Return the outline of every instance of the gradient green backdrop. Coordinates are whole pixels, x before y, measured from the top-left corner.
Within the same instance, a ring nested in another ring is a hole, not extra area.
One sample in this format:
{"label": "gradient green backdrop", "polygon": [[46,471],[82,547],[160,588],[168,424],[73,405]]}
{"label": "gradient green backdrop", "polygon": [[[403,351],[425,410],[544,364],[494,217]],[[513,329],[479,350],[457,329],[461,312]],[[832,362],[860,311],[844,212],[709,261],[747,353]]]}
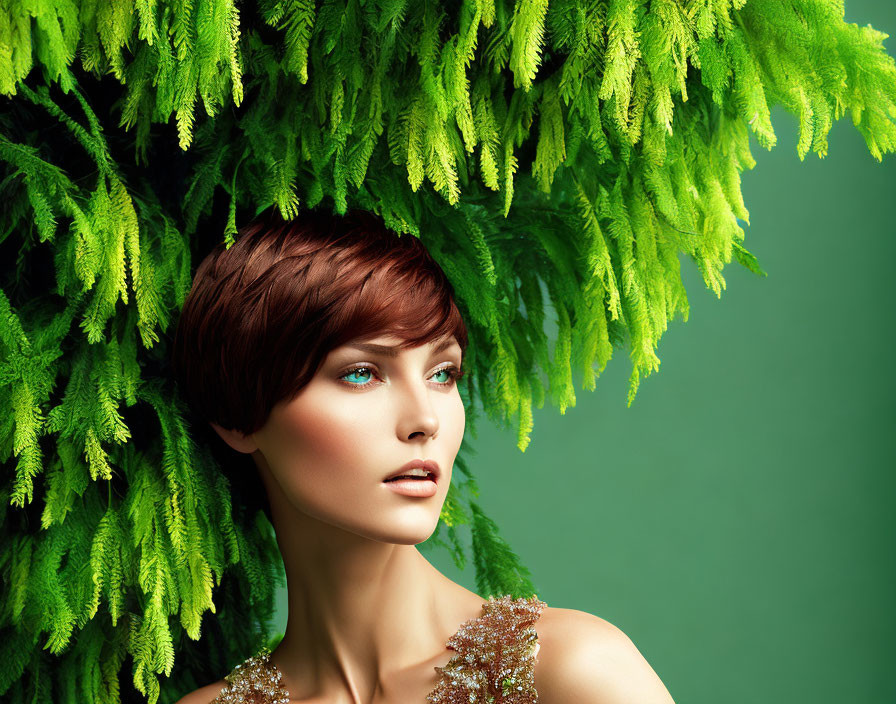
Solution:
{"label": "gradient green backdrop", "polygon": [[[681,257],[691,310],[688,323],[674,322],[659,343],[660,371],[643,380],[632,408],[625,405],[630,363],[626,351],[617,350],[592,392],[577,391],[578,403],[563,416],[548,403],[536,412],[531,444],[524,454],[516,448],[514,431],[494,428],[483,414],[472,462],[481,486],[480,503],[532,572],[539,596],[551,606],[578,609],[603,617],[626,632],[665,682],[677,704],[871,704],[896,702],[896,467],[892,436],[896,410],[896,372],[893,364],[896,251],[896,158],[875,162],[849,118],[834,124],[827,157],[798,160],[796,119],[779,108],[772,113],[779,144],[769,153],[752,142],[757,167],[743,175],[743,191],[751,219],[745,242],[769,277],[756,277],[734,262],[724,271],[728,287],[719,300],[705,286],[693,262]],[[896,4],[889,1],[846,0],[846,19],[896,36]],[[442,551],[427,556],[447,576],[475,591],[472,564],[462,573]],[[285,626],[285,592],[279,613]],[[636,439],[646,428],[650,443]],[[895,55],[894,38],[884,44]]]}

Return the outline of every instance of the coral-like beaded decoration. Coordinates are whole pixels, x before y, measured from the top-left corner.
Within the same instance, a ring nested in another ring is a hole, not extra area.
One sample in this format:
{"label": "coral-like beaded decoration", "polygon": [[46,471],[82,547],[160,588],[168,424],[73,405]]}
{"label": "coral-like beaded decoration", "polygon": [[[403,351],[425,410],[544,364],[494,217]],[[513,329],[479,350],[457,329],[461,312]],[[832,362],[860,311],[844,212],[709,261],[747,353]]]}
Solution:
{"label": "coral-like beaded decoration", "polygon": [[534,682],[534,662],[539,646],[533,625],[547,605],[535,597],[514,599],[507,595],[499,598],[489,597],[489,601],[483,605],[483,614],[463,624],[446,645],[457,652],[445,667],[436,667],[441,677],[435,689],[427,697],[428,704],[533,704],[538,701]]}
{"label": "coral-like beaded decoration", "polygon": [[282,684],[282,673],[269,661],[270,651],[264,646],[258,654],[249,658],[238,666],[225,678],[229,683],[214,700],[211,704],[289,704],[289,694]]}
{"label": "coral-like beaded decoration", "polygon": [[[514,599],[506,595],[498,598],[491,596],[482,607],[482,614],[464,623],[446,644],[455,654],[444,667],[434,667],[440,677],[436,687],[427,697],[427,704],[535,704],[537,697],[534,681],[534,661],[538,651],[537,634],[532,627],[547,604],[534,597]],[[211,704],[289,704],[289,694],[282,684],[282,673],[270,660],[270,651],[263,647],[260,652],[236,667],[226,678],[228,684]]]}

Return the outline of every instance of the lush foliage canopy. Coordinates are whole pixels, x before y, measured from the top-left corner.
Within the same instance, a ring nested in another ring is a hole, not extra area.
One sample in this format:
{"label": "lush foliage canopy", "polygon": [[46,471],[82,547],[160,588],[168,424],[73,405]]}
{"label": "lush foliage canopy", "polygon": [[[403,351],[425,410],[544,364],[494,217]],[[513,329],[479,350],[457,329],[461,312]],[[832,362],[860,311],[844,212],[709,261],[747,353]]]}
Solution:
{"label": "lush foliage canopy", "polygon": [[[799,119],[798,153],[825,155],[830,125],[848,112],[877,160],[896,146],[896,67],[876,29],[846,23],[840,0],[467,0],[456,2],[263,0],[256,5],[226,0],[1,0],[0,5],[0,249],[0,450],[7,469],[0,490],[2,602],[0,606],[0,693],[6,701],[101,702],[169,700],[217,677],[266,638],[280,561],[264,516],[232,504],[228,481],[193,434],[166,373],[167,340],[199,259],[220,239],[232,242],[239,226],[268,206],[290,217],[321,202],[341,213],[351,206],[374,210],[396,231],[421,237],[451,279],[470,330],[470,383],[462,388],[473,432],[477,403],[497,422],[516,420],[521,451],[533,430],[532,409],[549,397],[561,413],[575,403],[574,380],[590,391],[617,346],[628,348],[632,365],[629,405],[642,377],[658,369],[657,344],[671,319],[689,315],[678,254],[695,263],[709,288],[720,297],[730,259],[761,275],[757,260],[745,249],[740,172],[751,167],[750,134],[765,149],[776,144],[769,108],[780,104]],[[528,573],[475,502],[476,484],[464,448],[434,543],[449,548],[460,565],[471,551],[481,593],[532,593]],[[556,337],[545,331],[547,300],[556,319]]]}

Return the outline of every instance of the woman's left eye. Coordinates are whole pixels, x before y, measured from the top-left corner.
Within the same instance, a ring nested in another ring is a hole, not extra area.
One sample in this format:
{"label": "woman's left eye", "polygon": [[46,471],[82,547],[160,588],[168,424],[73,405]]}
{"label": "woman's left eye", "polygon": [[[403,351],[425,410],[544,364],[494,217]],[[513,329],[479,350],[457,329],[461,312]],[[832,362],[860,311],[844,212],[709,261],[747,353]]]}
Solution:
{"label": "woman's left eye", "polygon": [[[356,388],[360,387],[363,388],[370,385],[370,376],[373,372],[373,368],[368,366],[360,365],[349,370],[339,378],[340,381],[345,380],[347,384]],[[456,366],[452,365],[437,370],[432,376],[443,375],[443,381],[437,381],[438,385],[448,386],[466,373],[461,371]],[[355,377],[356,381],[347,381],[351,377]],[[359,381],[358,377],[362,377]]]}

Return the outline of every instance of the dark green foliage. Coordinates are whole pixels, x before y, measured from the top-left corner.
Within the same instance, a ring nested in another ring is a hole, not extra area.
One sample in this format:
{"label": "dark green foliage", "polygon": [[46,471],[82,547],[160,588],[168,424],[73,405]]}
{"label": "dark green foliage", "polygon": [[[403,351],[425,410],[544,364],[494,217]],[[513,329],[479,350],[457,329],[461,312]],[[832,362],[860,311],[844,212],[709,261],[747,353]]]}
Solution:
{"label": "dark green foliage", "polygon": [[[769,108],[780,103],[799,120],[798,153],[825,156],[830,125],[848,113],[876,159],[896,149],[896,68],[877,30],[846,23],[839,0],[644,0],[436,2],[264,0],[258,5],[225,0],[102,2],[95,0],[2,0],[0,6],[0,255],[0,451],[6,470],[0,492],[2,601],[0,614],[0,695],[5,701],[102,702],[171,700],[214,679],[271,638],[272,597],[282,568],[269,525],[257,507],[231,504],[231,485],[188,417],[167,373],[168,340],[197,262],[219,241],[232,242],[239,226],[269,206],[290,217],[311,206],[370,208],[402,234],[420,237],[453,281],[471,336],[463,394],[473,435],[478,406],[499,424],[516,423],[521,451],[533,430],[532,411],[548,398],[562,413],[575,402],[575,386],[592,391],[615,348],[628,349],[632,364],[629,405],[642,377],[658,369],[657,345],[670,320],[689,316],[679,254],[694,262],[716,296],[726,287],[722,270],[733,258],[756,274],[765,274],[744,243],[740,173],[754,166],[748,135],[767,149],[776,144]],[[481,593],[532,594],[530,576],[475,502],[476,486],[464,448],[433,544],[449,550],[460,567],[471,552]],[[557,318],[553,344],[543,324]],[[471,530],[472,547],[460,535],[464,524]]]}

